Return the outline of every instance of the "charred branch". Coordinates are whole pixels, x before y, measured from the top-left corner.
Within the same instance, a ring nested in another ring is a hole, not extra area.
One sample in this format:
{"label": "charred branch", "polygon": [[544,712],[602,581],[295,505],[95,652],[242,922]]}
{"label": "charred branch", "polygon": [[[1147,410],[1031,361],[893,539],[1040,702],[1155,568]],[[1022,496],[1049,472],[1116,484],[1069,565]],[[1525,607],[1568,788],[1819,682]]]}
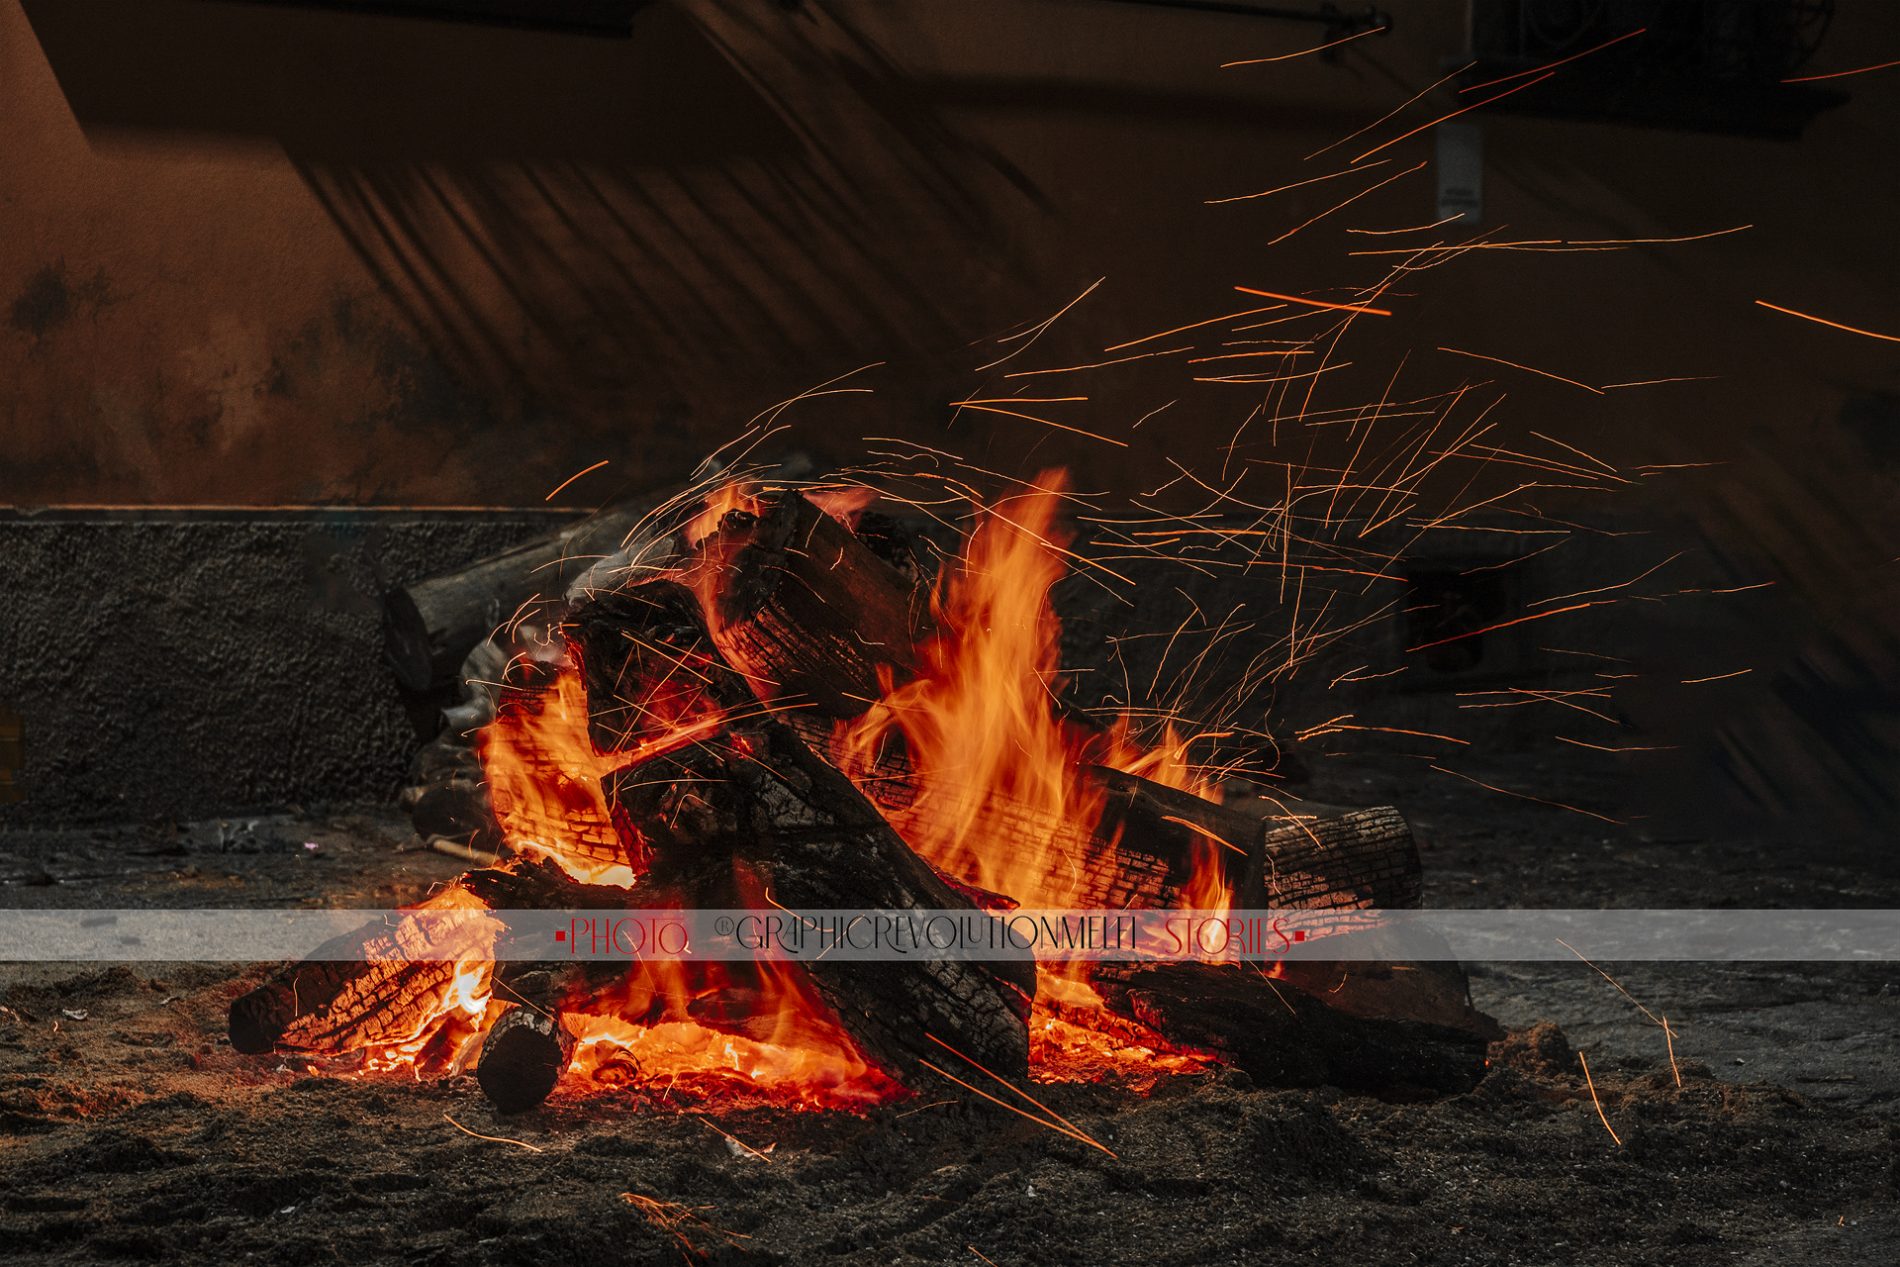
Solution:
{"label": "charred branch", "polygon": [[1197,963],[1133,964],[1098,964],[1093,983],[1111,1013],[1152,1028],[1185,1049],[1212,1053],[1265,1085],[1285,1087],[1327,1085],[1399,1099],[1463,1093],[1475,1087],[1485,1074],[1487,1045],[1496,1034],[1485,1025],[1357,1014],[1287,981],[1264,975],[1255,965]]}
{"label": "charred branch", "polygon": [[[756,906],[764,899],[789,909],[974,910],[973,902],[919,859],[849,781],[810,751],[784,725],[762,720],[632,770],[615,782],[614,799],[645,830],[656,856],[676,870],[728,876],[732,887],[719,905]],[[804,964],[814,985],[868,1057],[903,1077],[940,1053],[934,1038],[1002,1073],[1023,1073],[1027,1063],[1026,1019],[1034,990],[1034,962],[905,961],[854,962],[820,958]],[[696,881],[691,886],[703,894],[710,885]]]}
{"label": "charred branch", "polygon": [[534,602],[560,603],[571,584],[604,556],[614,553],[676,490],[624,502],[560,530],[452,572],[390,589],[384,596],[385,657],[400,684],[411,692],[424,692],[452,684],[468,652],[524,607]]}

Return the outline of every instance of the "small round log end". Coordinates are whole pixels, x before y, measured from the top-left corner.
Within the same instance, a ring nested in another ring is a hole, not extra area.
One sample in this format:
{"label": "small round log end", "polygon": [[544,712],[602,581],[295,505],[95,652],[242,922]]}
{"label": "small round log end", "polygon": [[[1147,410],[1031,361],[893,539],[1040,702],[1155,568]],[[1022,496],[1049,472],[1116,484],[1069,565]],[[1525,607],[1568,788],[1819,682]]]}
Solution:
{"label": "small round log end", "polygon": [[503,1016],[485,1038],[476,1071],[478,1083],[491,1103],[502,1113],[517,1113],[536,1107],[545,1100],[564,1073],[572,1052],[573,1042],[556,1018],[527,1007],[517,1007]]}

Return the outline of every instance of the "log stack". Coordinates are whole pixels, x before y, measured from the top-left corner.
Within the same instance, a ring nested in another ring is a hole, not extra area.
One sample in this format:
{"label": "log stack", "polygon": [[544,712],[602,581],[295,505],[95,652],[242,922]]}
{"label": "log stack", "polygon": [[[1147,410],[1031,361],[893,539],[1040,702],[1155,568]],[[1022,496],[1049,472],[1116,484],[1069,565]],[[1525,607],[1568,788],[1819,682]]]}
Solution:
{"label": "log stack", "polygon": [[[926,576],[893,565],[815,501],[789,489],[750,499],[666,568],[569,596],[559,617],[559,633],[584,680],[593,748],[627,758],[601,789],[639,879],[629,888],[580,884],[552,863],[515,860],[467,874],[455,888],[473,901],[472,928],[495,910],[739,908],[769,902],[795,909],[995,910],[1014,901],[933,869],[898,832],[913,795],[902,745],[888,744],[870,778],[843,774],[833,735],[892,687],[916,675],[933,628]],[[1086,876],[1078,908],[1178,907],[1211,839],[1239,906],[1358,911],[1419,905],[1419,854],[1401,815],[1383,807],[1290,821],[1216,803],[1106,766],[1083,764],[1076,773],[1098,791],[1104,814],[1086,833],[1005,803],[982,820],[992,848],[1050,852]],[[1274,979],[1248,967],[1192,963],[1094,965],[1096,987],[1108,1011],[1278,1085],[1323,1082],[1387,1094],[1467,1090],[1482,1074],[1487,1024],[1470,1009],[1461,981],[1436,977],[1435,1007],[1393,1005],[1391,980],[1408,981],[1409,965],[1355,966],[1334,982],[1310,966]],[[946,1045],[1004,1078],[1026,1075],[1036,968],[1030,961],[819,962],[797,966],[866,1060],[906,1085]],[[231,1037],[236,1050],[340,1051],[400,1038],[414,999],[441,994],[452,965],[402,959],[404,930],[375,926],[355,935],[363,956],[292,965],[232,1006]],[[494,994],[509,1005],[484,1036],[477,1077],[496,1107],[514,1112],[541,1102],[570,1063],[575,1039],[561,1018],[565,1002],[602,984],[600,966],[504,963],[494,970]],[[490,582],[468,577],[408,593],[409,633],[392,634],[392,656],[414,682],[436,682],[453,647],[494,612],[469,596]],[[694,1019],[743,1034],[748,1012],[738,996]],[[572,538],[494,565],[499,577],[576,548]],[[1065,718],[1085,739],[1095,722],[1077,713]],[[1352,981],[1387,982],[1368,994]]]}

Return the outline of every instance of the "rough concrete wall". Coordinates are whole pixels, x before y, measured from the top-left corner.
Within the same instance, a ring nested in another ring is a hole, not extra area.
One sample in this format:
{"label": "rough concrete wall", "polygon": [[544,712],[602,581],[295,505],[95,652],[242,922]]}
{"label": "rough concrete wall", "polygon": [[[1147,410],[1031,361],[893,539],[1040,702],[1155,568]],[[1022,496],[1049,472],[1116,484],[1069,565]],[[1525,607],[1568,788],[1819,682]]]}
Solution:
{"label": "rough concrete wall", "polygon": [[425,576],[502,549],[552,526],[553,516],[524,513],[473,515],[345,512],[297,515],[59,517],[54,515],[0,517],[0,591],[7,595],[0,627],[1,699],[24,716],[27,728],[24,803],[0,808],[0,827],[110,820],[185,819],[268,807],[393,796],[415,743],[391,676],[381,666],[377,595],[383,585]]}

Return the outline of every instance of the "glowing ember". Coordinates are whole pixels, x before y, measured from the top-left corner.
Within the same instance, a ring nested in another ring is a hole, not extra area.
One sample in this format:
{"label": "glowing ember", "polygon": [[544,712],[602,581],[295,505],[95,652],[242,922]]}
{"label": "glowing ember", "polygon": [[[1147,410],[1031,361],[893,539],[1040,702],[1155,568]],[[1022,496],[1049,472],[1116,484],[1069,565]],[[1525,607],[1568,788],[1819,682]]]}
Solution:
{"label": "glowing ember", "polygon": [[[863,1107],[902,1095],[902,1087],[865,1059],[797,968],[767,961],[735,971],[686,969],[678,962],[655,962],[643,966],[612,990],[575,1005],[563,1015],[578,1039],[573,1072],[602,1085],[637,1083],[689,1098],[759,1099],[808,1107]],[[729,1014],[721,1029],[693,1017],[702,1005]]]}
{"label": "glowing ember", "polygon": [[1098,1081],[1114,1078],[1139,1089],[1164,1076],[1197,1072],[1216,1062],[1212,1056],[1185,1050],[1151,1029],[1108,1012],[1100,995],[1078,974],[1046,969],[1039,973],[1036,1005],[1030,1021],[1031,1067],[1041,1081]]}

